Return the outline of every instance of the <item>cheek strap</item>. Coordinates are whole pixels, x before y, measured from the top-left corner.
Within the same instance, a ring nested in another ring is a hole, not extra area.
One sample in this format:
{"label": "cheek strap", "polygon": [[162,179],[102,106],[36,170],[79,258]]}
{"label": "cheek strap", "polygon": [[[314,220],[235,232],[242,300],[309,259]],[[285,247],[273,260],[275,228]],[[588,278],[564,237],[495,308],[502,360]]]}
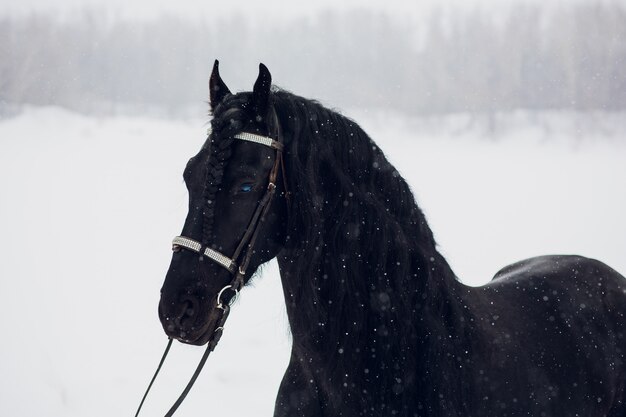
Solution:
{"label": "cheek strap", "polygon": [[[282,166],[284,169],[282,147],[276,147],[276,153],[275,160],[269,175],[269,182],[265,193],[258,204],[246,230],[233,255],[229,257],[220,252],[208,247],[204,247],[200,242],[185,236],[178,236],[173,239],[172,246],[173,251],[177,251],[184,248],[200,254],[207,257],[226,269],[232,274],[236,274],[235,278],[232,283],[234,289],[239,290],[243,287],[245,273],[254,252],[254,247],[260,230],[271,205],[276,189],[276,182],[279,170]],[[243,260],[237,266],[237,261],[244,250],[246,248]],[[245,135],[258,136],[246,133]],[[281,143],[273,141],[278,144]]]}

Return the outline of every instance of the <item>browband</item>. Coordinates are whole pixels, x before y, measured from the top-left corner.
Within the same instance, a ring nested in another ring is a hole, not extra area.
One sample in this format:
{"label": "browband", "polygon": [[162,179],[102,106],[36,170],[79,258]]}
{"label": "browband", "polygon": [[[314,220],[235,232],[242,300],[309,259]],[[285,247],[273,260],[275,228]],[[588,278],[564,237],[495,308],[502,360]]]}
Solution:
{"label": "browband", "polygon": [[[269,137],[247,132],[240,132],[242,133],[234,134],[233,138],[260,144],[279,150],[283,150],[283,144]],[[207,136],[210,136],[212,132],[210,126],[207,130]]]}
{"label": "browband", "polygon": [[251,133],[246,132],[242,132],[235,135],[234,134],[234,138],[237,139],[256,143],[264,145],[270,147],[274,149],[281,150],[283,149],[283,144],[279,142],[272,139],[272,138]]}

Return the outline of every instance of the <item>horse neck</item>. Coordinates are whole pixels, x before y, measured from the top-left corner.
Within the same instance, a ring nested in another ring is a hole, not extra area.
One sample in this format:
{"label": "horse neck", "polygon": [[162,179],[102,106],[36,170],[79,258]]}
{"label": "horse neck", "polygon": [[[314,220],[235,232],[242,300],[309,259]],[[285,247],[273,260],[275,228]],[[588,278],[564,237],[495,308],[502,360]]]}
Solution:
{"label": "horse neck", "polygon": [[447,367],[450,361],[443,356],[452,350],[446,347],[451,339],[463,344],[468,337],[458,337],[465,329],[464,309],[459,297],[463,290],[446,261],[437,251],[433,235],[406,182],[364,131],[355,123],[304,99],[294,98],[283,92],[276,97],[279,120],[291,142],[286,144],[286,171],[292,194],[286,246],[278,256],[282,282],[293,343],[292,356],[318,376],[316,380],[330,381],[325,391],[339,399],[345,389],[369,393],[362,399],[379,398],[383,404],[400,380],[407,386],[422,387],[406,397],[405,402],[421,401],[412,397],[434,392],[433,387],[446,384],[431,380],[441,373],[453,376],[453,372],[433,372],[433,366]]}
{"label": "horse neck", "polygon": [[296,257],[301,256],[287,250],[283,251],[278,258],[287,311],[294,344],[309,349],[317,350],[329,360],[344,360],[336,355],[341,351],[357,350],[378,337],[385,340],[386,350],[402,351],[418,349],[414,357],[433,355],[428,350],[451,333],[462,333],[464,311],[460,301],[464,290],[445,260],[433,247],[428,253],[415,253],[403,279],[385,279],[385,275],[393,275],[391,271],[383,272],[364,269],[335,276],[329,273],[332,269],[329,264],[342,262],[335,253],[322,253],[320,266],[305,271],[298,267],[299,261]]}
{"label": "horse neck", "polygon": [[[312,335],[332,344],[340,344],[354,332],[373,331],[381,326],[391,331],[419,332],[414,326],[431,324],[423,317],[431,317],[439,323],[448,310],[455,309],[455,296],[458,284],[450,267],[437,250],[433,235],[407,183],[370,138],[357,124],[331,111],[311,105],[306,114],[280,120],[294,140],[288,144],[286,160],[288,178],[294,187],[287,246],[279,258],[289,317],[294,338],[311,342]],[[277,113],[284,115],[299,110],[297,106]],[[316,119],[306,116],[315,113]]]}
{"label": "horse neck", "polygon": [[[367,392],[367,396],[361,397],[359,406],[365,408],[376,406],[374,399],[384,402],[393,400],[403,403],[410,410],[421,404],[433,403],[432,394],[444,392],[457,382],[454,376],[460,370],[450,367],[450,360],[446,356],[453,350],[449,343],[464,344],[467,337],[458,337],[463,331],[463,311],[458,300],[460,289],[450,269],[440,255],[428,257],[429,266],[437,272],[437,278],[428,280],[421,276],[424,267],[416,259],[412,275],[400,286],[390,283],[385,287],[379,287],[379,280],[364,293],[361,286],[359,291],[347,291],[340,297],[314,297],[313,293],[325,292],[314,270],[305,274],[293,265],[297,263],[287,251],[278,257],[293,344],[292,359],[306,365],[329,400],[341,409],[341,402],[350,397],[350,392]],[[441,375],[448,375],[452,381],[441,381]],[[353,276],[355,280],[372,278]],[[344,282],[348,286],[355,287],[353,283]],[[400,394],[395,389],[406,389]]]}

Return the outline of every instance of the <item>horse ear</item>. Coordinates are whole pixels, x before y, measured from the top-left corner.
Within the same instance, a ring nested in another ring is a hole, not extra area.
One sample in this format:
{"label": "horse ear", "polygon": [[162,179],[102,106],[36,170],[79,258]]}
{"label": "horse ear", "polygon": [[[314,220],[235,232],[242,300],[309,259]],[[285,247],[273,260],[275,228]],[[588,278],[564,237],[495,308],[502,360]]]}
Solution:
{"label": "horse ear", "polygon": [[271,82],[271,75],[267,67],[263,63],[259,63],[259,74],[253,89],[253,107],[257,117],[264,117],[267,115]]}
{"label": "horse ear", "polygon": [[216,59],[214,63],[213,69],[211,74],[209,83],[210,103],[212,112],[216,108],[227,95],[232,94],[221,78],[219,72],[219,61]]}

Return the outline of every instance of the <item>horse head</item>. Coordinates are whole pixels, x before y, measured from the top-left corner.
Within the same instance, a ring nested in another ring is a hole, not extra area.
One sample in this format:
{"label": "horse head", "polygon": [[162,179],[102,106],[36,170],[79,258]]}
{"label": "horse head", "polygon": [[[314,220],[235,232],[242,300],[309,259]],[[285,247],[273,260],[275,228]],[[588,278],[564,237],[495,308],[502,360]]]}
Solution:
{"label": "horse head", "polygon": [[284,246],[287,216],[286,193],[282,158],[283,144],[279,126],[271,102],[271,74],[262,63],[252,92],[232,94],[221,78],[216,60],[210,79],[211,130],[199,153],[190,159],[184,171],[184,179],[189,195],[189,209],[181,234],[173,243],[174,254],[161,291],[159,307],[160,320],[167,335],[184,343],[202,345],[208,343],[223,323],[225,310],[240,288],[247,283],[260,265],[276,256]]}

